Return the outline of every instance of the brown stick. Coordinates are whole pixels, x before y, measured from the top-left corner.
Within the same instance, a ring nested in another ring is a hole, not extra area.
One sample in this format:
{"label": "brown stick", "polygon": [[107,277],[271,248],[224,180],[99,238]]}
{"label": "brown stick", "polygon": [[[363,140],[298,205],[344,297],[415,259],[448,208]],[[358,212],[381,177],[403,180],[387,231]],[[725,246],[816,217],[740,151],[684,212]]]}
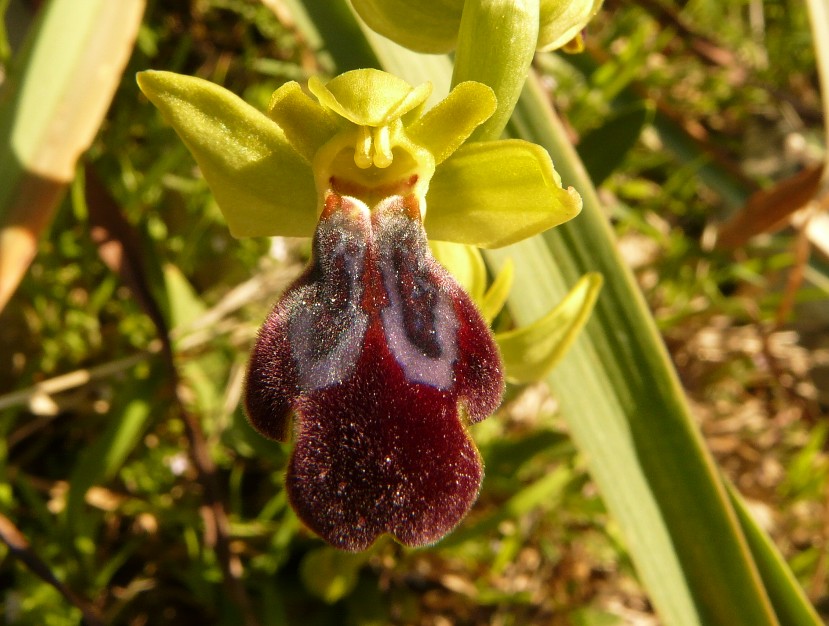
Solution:
{"label": "brown stick", "polygon": [[31,572],[56,589],[73,605],[81,611],[84,620],[88,626],[104,626],[105,623],[102,616],[97,608],[87,600],[75,593],[59,580],[44,561],[35,553],[22,533],[10,519],[0,513],[0,540],[7,545],[12,555],[24,564]]}

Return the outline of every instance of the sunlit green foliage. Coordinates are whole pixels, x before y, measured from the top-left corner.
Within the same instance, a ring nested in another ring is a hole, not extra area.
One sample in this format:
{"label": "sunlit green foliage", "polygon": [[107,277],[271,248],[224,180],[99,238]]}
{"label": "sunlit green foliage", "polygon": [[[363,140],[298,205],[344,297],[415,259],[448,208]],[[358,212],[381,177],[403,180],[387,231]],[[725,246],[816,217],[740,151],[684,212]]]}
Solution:
{"label": "sunlit green foliage", "polygon": [[[58,579],[96,604],[110,624],[241,624],[246,619],[224,582],[220,555],[204,534],[205,490],[191,459],[183,408],[198,417],[230,520],[231,550],[243,566],[242,584],[260,624],[484,624],[616,624],[651,611],[624,545],[544,387],[511,387],[501,413],[472,430],[488,468],[481,499],[462,527],[435,548],[409,552],[387,539],[358,557],[335,553],[299,527],[282,488],[289,447],[263,440],[248,426],[238,402],[248,348],[271,303],[308,257],[308,242],[233,238],[188,152],[137,89],[133,76],[150,67],[195,75],[223,84],[262,111],[280,84],[333,70],[329,57],[255,0],[150,1],[137,45],[104,125],[40,246],[38,257],[0,320],[0,512],[13,520]],[[545,54],[535,57],[576,140],[609,138],[615,119],[632,120],[642,131],[620,137],[616,163],[602,163],[602,188],[618,236],[637,256],[629,257],[658,321],[681,357],[688,338],[718,315],[734,326],[773,319],[781,292],[773,288],[792,265],[791,233],[761,238],[736,257],[710,248],[706,234],[714,221],[737,209],[755,181],[766,183],[793,172],[820,148],[814,59],[805,11],[797,1],[763,3],[763,29],[747,17],[749,2],[687,2],[680,14],[698,34],[714,38],[733,59],[719,66],[703,62],[684,37],[633,2],[606,7],[587,31],[588,52],[578,56]],[[783,519],[774,536],[812,600],[825,602],[826,531],[820,524],[827,487],[826,431],[807,422],[825,407],[762,374],[763,352],[745,352],[701,368],[684,367],[692,396],[720,410],[708,425],[716,437],[723,416],[750,399],[767,403],[769,421],[780,407],[803,408],[799,424],[789,413],[777,420],[775,445],[756,444],[785,474],[774,483],[762,483],[757,465],[735,470],[728,462],[745,462],[756,442],[723,455],[729,475],[755,488],[753,495]],[[150,287],[171,331],[182,381],[178,404],[153,323],[133,291],[100,258],[82,191],[94,183],[106,188],[131,225]],[[0,543],[0,610],[9,625],[79,625],[82,616],[55,589],[27,569]],[[13,393],[80,369],[93,378],[17,402],[5,402]],[[675,120],[701,125],[722,161],[713,163]],[[783,157],[792,133],[806,145],[795,157]],[[798,295],[804,301],[825,297],[812,283]],[[750,423],[745,437],[772,436]],[[742,172],[724,174],[720,163],[739,165]],[[500,315],[495,329],[509,329],[509,314]],[[238,300],[229,296],[240,284],[249,288]],[[810,270],[824,276],[826,267],[816,263]],[[773,164],[764,170],[760,152]],[[0,33],[0,63],[6,58]]]}

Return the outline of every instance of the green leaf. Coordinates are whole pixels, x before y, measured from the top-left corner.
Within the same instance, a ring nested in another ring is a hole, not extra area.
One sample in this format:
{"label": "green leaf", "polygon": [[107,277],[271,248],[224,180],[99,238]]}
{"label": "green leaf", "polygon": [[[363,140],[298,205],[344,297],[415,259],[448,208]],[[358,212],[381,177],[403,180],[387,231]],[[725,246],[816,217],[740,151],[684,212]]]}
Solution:
{"label": "green leaf", "polygon": [[578,152],[595,186],[599,186],[619,165],[638,139],[645,124],[652,118],[653,109],[641,102],[638,106],[631,107],[612,116],[599,127],[583,136],[577,147]]}
{"label": "green leaf", "polygon": [[518,474],[522,467],[532,462],[536,455],[544,453],[549,457],[555,453],[557,456],[574,455],[575,451],[569,436],[561,432],[550,430],[533,430],[521,437],[497,438],[489,442],[487,446],[481,446],[481,451],[485,464],[488,481],[499,476],[509,480],[511,485],[519,482]]}
{"label": "green leaf", "polygon": [[300,575],[305,586],[311,593],[330,604],[336,602],[349,594],[355,587],[358,581],[359,572],[373,552],[348,553],[326,546],[313,550],[304,556],[300,565]]}
{"label": "green leaf", "polygon": [[498,142],[465,144],[437,169],[428,191],[425,227],[430,238],[468,244],[486,248],[503,246],[562,223],[577,215],[581,207],[581,199],[574,189],[564,189],[548,155],[543,148],[525,141],[507,140]]}
{"label": "green leaf", "polygon": [[0,311],[4,308],[37,252],[40,233],[48,226],[64,194],[66,185],[74,175],[77,160],[92,142],[109,107],[132,49],[132,43],[139,28],[144,10],[144,0],[125,0],[121,2],[90,0],[80,3],[69,0],[54,0],[44,5],[26,35],[25,42],[6,68],[0,96]]}
{"label": "green leaf", "polygon": [[73,470],[69,480],[70,490],[67,499],[67,516],[70,526],[75,526],[82,511],[85,496],[89,488],[99,482],[104,482],[112,478],[138,443],[151,415],[150,404],[137,393],[121,413],[111,413],[111,418],[105,430],[95,442],[83,452]]}
{"label": "green leaf", "polygon": [[166,264],[163,268],[163,277],[169,310],[168,324],[170,329],[180,329],[190,324],[200,317],[205,311],[205,305],[187,278],[179,268],[172,264]]}
{"label": "green leaf", "polygon": [[503,333],[496,334],[496,340],[500,348],[504,361],[508,380],[517,383],[528,383],[540,380],[550,372],[566,353],[588,320],[602,285],[602,277],[598,274],[592,273],[583,277],[559,304],[543,317],[528,325]]}
{"label": "green leaf", "polygon": [[751,514],[744,500],[732,485],[727,483],[730,499],[751,549],[780,624],[802,626],[823,626],[824,623],[819,616],[776,547]]}
{"label": "green leaf", "polygon": [[473,524],[466,524],[442,541],[440,545],[444,547],[454,546],[479,536],[484,533],[494,531],[502,521],[520,518],[532,510],[542,506],[551,507],[555,506],[564,493],[573,476],[572,468],[566,466],[559,466],[551,472],[520,490],[492,514]]}
{"label": "green leaf", "polygon": [[555,155],[563,176],[578,186],[585,200],[585,210],[578,220],[507,250],[489,253],[486,259],[497,262],[509,255],[516,260],[516,283],[509,304],[516,321],[528,323],[561,297],[568,283],[588,271],[599,271],[606,283],[592,320],[548,379],[561,405],[575,443],[583,453],[604,500],[622,530],[637,570],[663,620],[668,624],[766,626],[778,624],[754,562],[712,460],[703,443],[653,321],[629,271],[619,257],[599,202],[565,133],[551,111],[540,87],[533,81],[516,109],[515,130],[523,137],[536,139]]}
{"label": "green leaf", "polygon": [[0,200],[0,216],[8,199],[7,194],[14,190],[11,175],[16,169],[9,166],[14,163],[32,173],[52,181],[68,182],[73,178],[76,160],[90,145],[109,106],[132,48],[131,42],[140,24],[144,8],[144,0],[126,0],[117,4],[106,0],[88,0],[80,4],[71,0],[52,0],[39,14],[22,48],[14,58],[5,81],[3,97],[0,101]]}
{"label": "green leaf", "polygon": [[283,132],[273,121],[222,87],[201,79],[168,72],[146,71],[138,74],[137,79],[142,90],[174,128],[194,156],[222,211],[234,236],[311,236],[317,221],[315,183],[310,167],[290,145]]}

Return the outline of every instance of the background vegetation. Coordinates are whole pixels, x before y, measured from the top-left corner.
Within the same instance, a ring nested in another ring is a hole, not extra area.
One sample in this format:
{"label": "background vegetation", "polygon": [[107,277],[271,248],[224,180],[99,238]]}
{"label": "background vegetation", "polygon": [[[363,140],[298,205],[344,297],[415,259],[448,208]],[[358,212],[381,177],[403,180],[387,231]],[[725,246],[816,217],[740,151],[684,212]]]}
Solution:
{"label": "background vegetation", "polygon": [[[473,430],[488,470],[480,501],[460,529],[432,549],[412,551],[383,539],[366,554],[348,555],[331,550],[301,528],[286,501],[281,481],[290,447],[263,440],[247,424],[238,403],[248,348],[270,305],[307,259],[308,241],[233,240],[184,146],[137,90],[133,73],[151,67],[198,75],[222,84],[261,109],[282,82],[335,71],[334,55],[307,36],[285,5],[275,0],[149,1],[130,60],[105,119],[38,246],[37,256],[0,317],[0,603],[5,623],[55,626],[81,623],[139,624],[659,624],[618,528],[604,505],[546,385],[511,388],[500,412]],[[817,70],[806,8],[797,1],[607,2],[588,30],[585,54],[539,54],[535,65],[586,166],[675,362],[709,449],[776,543],[825,622],[829,617],[829,465],[826,454],[827,268],[820,216],[795,215],[797,191],[814,186],[825,149]],[[0,2],[10,40],[23,29],[36,4]],[[0,46],[2,69],[10,64],[12,43]]]}

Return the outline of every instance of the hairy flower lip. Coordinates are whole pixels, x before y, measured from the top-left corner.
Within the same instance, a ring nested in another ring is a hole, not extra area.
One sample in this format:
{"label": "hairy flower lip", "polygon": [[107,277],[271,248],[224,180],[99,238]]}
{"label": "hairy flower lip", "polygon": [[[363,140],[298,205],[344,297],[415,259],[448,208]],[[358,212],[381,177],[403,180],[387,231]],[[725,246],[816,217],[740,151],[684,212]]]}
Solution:
{"label": "hairy flower lip", "polygon": [[372,207],[332,189],[328,194],[314,241],[314,256],[308,270],[280,299],[263,327],[251,357],[245,402],[253,426],[267,436],[285,437],[291,413],[295,415],[296,442],[288,468],[288,494],[301,520],[332,545],[347,550],[363,550],[386,531],[408,546],[423,546],[438,540],[457,525],[475,501],[484,469],[466,428],[467,421],[480,421],[496,409],[505,388],[499,354],[491,333],[467,294],[431,255],[420,219],[419,199],[413,194],[386,197]]}
{"label": "hairy flower lip", "polygon": [[[356,371],[365,373],[362,379],[322,390],[313,396],[303,396],[297,403],[298,427],[295,450],[288,469],[288,492],[290,500],[301,519],[314,531],[336,547],[351,551],[365,550],[379,535],[388,532],[407,546],[418,547],[435,543],[457,525],[477,498],[484,468],[463,423],[451,417],[457,403],[451,392],[438,390],[427,385],[405,385],[400,368],[394,366],[379,325],[375,324],[367,333],[366,347]],[[379,393],[368,411],[349,400],[382,390],[394,389],[396,393]],[[313,419],[332,404],[344,408],[338,420]],[[401,416],[414,403],[423,409],[416,420],[389,419]],[[366,433],[374,433],[378,440],[366,446]]]}

